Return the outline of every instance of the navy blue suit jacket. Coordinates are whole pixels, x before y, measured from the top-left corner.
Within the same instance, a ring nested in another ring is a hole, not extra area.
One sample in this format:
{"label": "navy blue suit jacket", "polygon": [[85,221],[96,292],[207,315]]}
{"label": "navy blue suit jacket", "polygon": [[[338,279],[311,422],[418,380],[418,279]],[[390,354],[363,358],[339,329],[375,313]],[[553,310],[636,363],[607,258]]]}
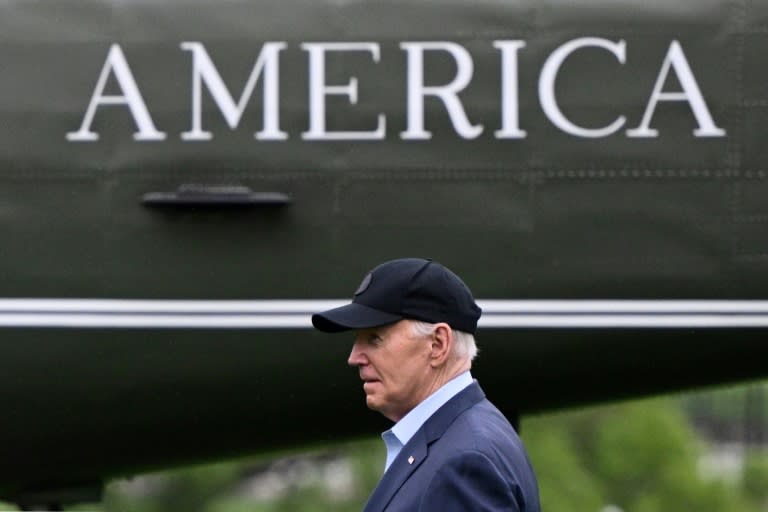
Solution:
{"label": "navy blue suit jacket", "polygon": [[364,512],[408,512],[425,511],[448,512],[503,511],[540,512],[537,482],[519,437],[501,412],[487,400],[479,385],[475,382],[451,399],[433,414],[402,449],[382,478],[366,504]]}

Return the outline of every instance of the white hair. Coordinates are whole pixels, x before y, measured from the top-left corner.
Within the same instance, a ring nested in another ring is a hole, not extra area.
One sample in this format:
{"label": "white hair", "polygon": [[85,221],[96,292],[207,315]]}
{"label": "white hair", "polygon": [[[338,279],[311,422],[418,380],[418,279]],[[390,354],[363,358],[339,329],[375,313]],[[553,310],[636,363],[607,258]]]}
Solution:
{"label": "white hair", "polygon": [[[478,351],[474,335],[469,333],[452,329],[454,341],[453,348],[453,355],[458,358],[472,361],[476,358]],[[429,336],[434,330],[435,324],[416,320],[412,320],[411,323],[414,334],[418,336]]]}

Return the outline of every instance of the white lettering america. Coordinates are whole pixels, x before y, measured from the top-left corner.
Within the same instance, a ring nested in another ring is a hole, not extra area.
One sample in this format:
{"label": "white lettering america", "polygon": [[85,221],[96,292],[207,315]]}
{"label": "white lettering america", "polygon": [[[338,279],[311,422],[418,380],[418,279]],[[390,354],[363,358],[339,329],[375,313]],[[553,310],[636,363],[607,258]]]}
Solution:
{"label": "white lettering america", "polygon": [[[637,126],[626,128],[629,119],[619,111],[609,124],[597,127],[587,127],[568,117],[558,101],[556,83],[563,65],[574,53],[589,48],[605,52],[614,58],[617,66],[627,65],[627,42],[622,39],[614,41],[597,37],[581,37],[564,42],[548,55],[538,76],[538,96],[542,111],[551,124],[568,135],[580,138],[603,138],[622,132],[629,138],[654,138],[659,136],[659,129],[652,126],[654,116],[663,102],[686,102],[691,111],[694,137],[724,137],[727,133],[714,119],[681,44],[676,39],[670,42]],[[456,135],[464,139],[476,139],[487,130],[464,105],[461,95],[472,83],[475,73],[473,55],[461,44],[449,41],[403,41],[398,44],[405,57],[405,127],[397,135],[406,142],[432,139],[424,101],[429,97],[443,108]],[[205,88],[230,130],[237,130],[257,85],[261,81],[261,129],[253,134],[258,141],[286,141],[291,135],[280,126],[280,59],[288,47],[287,42],[272,41],[263,44],[244,86],[236,100],[202,42],[184,41],[179,48],[191,56],[191,127],[178,135],[183,141],[211,141],[214,137],[213,132],[204,128],[202,101]],[[307,91],[307,129],[298,135],[303,141],[382,140],[388,136],[386,112],[365,113],[365,129],[331,129],[328,125],[328,97],[336,97],[353,108],[358,105],[360,78],[349,73],[344,83],[328,83],[327,57],[351,54],[368,59],[376,67],[383,60],[380,42],[306,42],[299,45],[308,58]],[[100,134],[93,129],[94,119],[102,107],[126,107],[137,128],[132,137],[137,141],[163,141],[167,136],[155,124],[124,52],[119,44],[112,44],[109,50],[84,114],[79,129],[66,134],[67,140],[75,142],[96,142]],[[500,125],[492,132],[495,139],[523,139],[529,135],[521,124],[519,98],[519,58],[527,43],[521,40],[495,40],[488,45],[498,51],[500,76],[498,99]],[[439,85],[427,85],[425,78],[425,60],[436,55],[453,63],[455,74]],[[120,94],[106,94],[106,85],[112,76]],[[672,73],[676,79],[680,90],[666,90],[667,81]]]}

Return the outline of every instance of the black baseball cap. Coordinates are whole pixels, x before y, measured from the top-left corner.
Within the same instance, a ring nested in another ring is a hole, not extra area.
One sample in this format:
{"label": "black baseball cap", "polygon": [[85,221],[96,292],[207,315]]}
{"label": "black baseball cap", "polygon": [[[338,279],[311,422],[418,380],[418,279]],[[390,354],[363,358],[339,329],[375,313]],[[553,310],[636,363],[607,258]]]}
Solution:
{"label": "black baseball cap", "polygon": [[351,303],[334,309],[314,314],[311,321],[318,330],[326,332],[338,332],[382,326],[404,319],[411,319],[434,323],[445,322],[454,329],[474,334],[482,310],[476,303],[470,290],[458,276],[442,265],[431,260],[418,258],[405,258],[385,262],[372,270],[366,275],[355,293]]}

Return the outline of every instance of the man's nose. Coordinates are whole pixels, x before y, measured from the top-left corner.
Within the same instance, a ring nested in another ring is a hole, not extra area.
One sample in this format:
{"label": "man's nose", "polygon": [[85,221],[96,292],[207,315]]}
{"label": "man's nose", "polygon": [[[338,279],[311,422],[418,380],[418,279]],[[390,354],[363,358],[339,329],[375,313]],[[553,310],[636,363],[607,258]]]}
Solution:
{"label": "man's nose", "polygon": [[363,351],[360,346],[359,342],[355,342],[352,347],[352,349],[348,358],[348,365],[353,366],[358,366],[366,364],[367,360]]}

